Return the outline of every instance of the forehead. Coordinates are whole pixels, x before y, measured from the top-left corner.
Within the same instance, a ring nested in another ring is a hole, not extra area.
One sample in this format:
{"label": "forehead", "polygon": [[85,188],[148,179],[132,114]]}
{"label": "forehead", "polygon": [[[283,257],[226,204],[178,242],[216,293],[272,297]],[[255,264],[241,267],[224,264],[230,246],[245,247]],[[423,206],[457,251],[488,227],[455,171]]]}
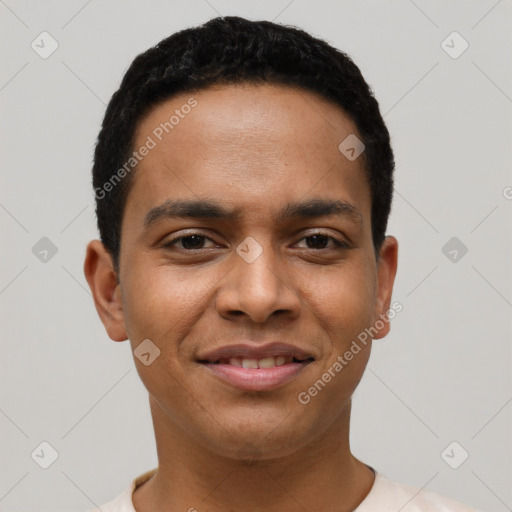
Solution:
{"label": "forehead", "polygon": [[351,162],[340,152],[339,145],[349,136],[360,136],[352,120],[341,108],[317,95],[302,89],[278,85],[256,85],[244,84],[211,87],[194,93],[181,93],[157,105],[142,119],[137,128],[134,149],[151,144],[151,149],[137,165],[132,189],[127,202],[135,195],[136,202],[147,210],[172,198],[195,199],[218,197],[230,204],[262,211],[270,206],[278,208],[285,200],[291,202],[311,194],[316,197],[327,195],[334,199],[348,201],[364,211],[369,205],[369,193],[363,156]]}
{"label": "forehead", "polygon": [[[328,148],[330,153],[338,156],[338,145],[348,134],[357,134],[357,129],[351,118],[337,105],[312,92],[296,87],[268,84],[242,84],[234,85],[213,86],[195,93],[181,93],[153,107],[139,123],[136,132],[136,145],[149,135],[159,142],[163,139],[167,147],[188,149],[191,145],[196,150],[209,151],[212,156],[223,153],[223,158],[234,157],[232,150],[243,144],[246,149],[256,152],[264,146],[265,150],[259,157],[275,156],[279,149],[292,149],[307,158],[313,148]],[[196,136],[190,139],[191,131]]]}

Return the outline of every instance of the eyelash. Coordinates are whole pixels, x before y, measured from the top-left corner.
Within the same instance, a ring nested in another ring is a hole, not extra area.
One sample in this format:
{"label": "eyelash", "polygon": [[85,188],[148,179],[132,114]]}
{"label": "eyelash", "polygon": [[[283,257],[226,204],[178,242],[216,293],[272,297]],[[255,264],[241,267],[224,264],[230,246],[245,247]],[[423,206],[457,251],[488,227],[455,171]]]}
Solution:
{"label": "eyelash", "polygon": [[[314,251],[326,251],[338,249],[349,249],[350,247],[348,243],[344,241],[339,240],[331,235],[325,233],[319,232],[315,232],[301,238],[299,241],[309,238],[316,235],[323,236],[333,241],[334,247],[317,249],[311,248],[305,248]],[[198,236],[211,241],[214,242],[211,238],[204,234],[200,232],[191,232],[186,235],[184,235],[175,238],[163,244],[162,248],[169,249],[173,249],[177,242],[184,239],[194,236]],[[187,252],[197,252],[209,248],[192,249],[188,249],[180,248],[178,249]]]}

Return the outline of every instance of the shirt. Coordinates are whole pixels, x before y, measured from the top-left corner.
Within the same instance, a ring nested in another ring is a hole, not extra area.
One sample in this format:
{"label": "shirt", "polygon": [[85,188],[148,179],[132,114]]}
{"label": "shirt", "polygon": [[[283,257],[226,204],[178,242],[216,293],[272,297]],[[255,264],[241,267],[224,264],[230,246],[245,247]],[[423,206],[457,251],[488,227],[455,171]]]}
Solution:
{"label": "shirt", "polygon": [[[375,479],[372,487],[367,495],[353,512],[479,512],[463,504],[434,492],[388,480],[383,474],[368,466],[375,473]],[[135,478],[127,488],[116,498],[97,509],[93,509],[87,512],[136,512],[132,500],[134,490],[148,480],[158,470],[155,468]]]}

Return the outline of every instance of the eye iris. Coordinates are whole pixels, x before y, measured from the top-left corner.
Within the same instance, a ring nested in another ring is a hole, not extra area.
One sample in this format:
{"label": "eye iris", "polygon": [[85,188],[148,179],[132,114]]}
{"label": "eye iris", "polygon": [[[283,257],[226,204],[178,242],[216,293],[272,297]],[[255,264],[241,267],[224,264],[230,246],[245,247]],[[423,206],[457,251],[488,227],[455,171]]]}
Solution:
{"label": "eye iris", "polygon": [[[191,235],[185,236],[180,239],[181,244],[184,249],[199,249],[204,243],[205,236],[197,234],[193,234]],[[308,248],[319,249],[325,248],[329,241],[329,237],[325,235],[319,234],[315,234],[306,237]]]}
{"label": "eye iris", "polygon": [[[197,249],[199,245],[200,247],[204,241],[204,237],[201,235],[188,235],[190,236],[183,237],[181,241],[182,245],[185,249]],[[191,242],[192,240],[192,243],[188,243]]]}
{"label": "eye iris", "polygon": [[[325,246],[328,241],[328,237],[324,235],[320,235],[316,234],[318,235],[312,235],[308,237],[307,238],[308,242],[307,242],[309,247],[318,249],[319,248],[325,248]],[[308,243],[311,240],[313,240],[313,244]],[[313,245],[313,247],[310,246]]]}

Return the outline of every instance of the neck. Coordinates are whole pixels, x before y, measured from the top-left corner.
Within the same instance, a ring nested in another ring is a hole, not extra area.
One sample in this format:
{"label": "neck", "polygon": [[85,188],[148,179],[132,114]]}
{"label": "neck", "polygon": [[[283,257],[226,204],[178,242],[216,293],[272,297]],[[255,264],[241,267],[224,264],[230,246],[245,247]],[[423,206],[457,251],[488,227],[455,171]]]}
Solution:
{"label": "neck", "polygon": [[266,512],[316,510],[353,511],[370,491],[374,481],[374,473],[350,453],[349,442],[350,402],[337,419],[321,437],[288,456],[249,462],[231,459],[211,452],[200,446],[173,424],[157,404],[151,399],[151,406],[158,453],[158,471],[149,481],[137,488],[132,497],[136,512],[167,512],[177,510],[219,512],[229,510],[245,510],[249,512],[265,510]]}

